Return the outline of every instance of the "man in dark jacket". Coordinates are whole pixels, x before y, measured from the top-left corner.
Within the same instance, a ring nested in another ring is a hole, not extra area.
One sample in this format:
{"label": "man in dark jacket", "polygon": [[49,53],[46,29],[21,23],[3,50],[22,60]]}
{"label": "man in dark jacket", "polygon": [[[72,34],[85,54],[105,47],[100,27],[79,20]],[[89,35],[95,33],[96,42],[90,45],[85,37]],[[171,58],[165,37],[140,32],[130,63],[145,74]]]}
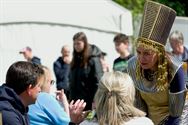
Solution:
{"label": "man in dark jacket", "polygon": [[54,63],[53,65],[53,69],[55,74],[56,80],[56,84],[57,90],[61,90],[63,89],[67,97],[69,97],[69,80],[68,76],[69,78],[70,68],[70,64],[71,60],[70,55],[70,47],[68,45],[64,45],[62,48],[61,52],[62,56],[57,59]]}
{"label": "man in dark jacket", "polygon": [[41,65],[41,61],[40,58],[39,58],[35,56],[33,56],[32,51],[32,49],[28,46],[24,48],[18,53],[22,54],[23,54],[23,55],[26,60],[35,64]]}
{"label": "man in dark jacket", "polygon": [[0,112],[2,113],[2,117],[3,125],[29,125],[28,117],[27,115],[28,109],[28,105],[35,103],[36,97],[37,99],[37,94],[41,91],[40,87],[43,80],[43,76],[44,72],[42,68],[35,64],[33,64],[29,62],[20,61],[15,63],[10,66],[7,72],[6,79],[6,83],[1,86],[0,87]]}

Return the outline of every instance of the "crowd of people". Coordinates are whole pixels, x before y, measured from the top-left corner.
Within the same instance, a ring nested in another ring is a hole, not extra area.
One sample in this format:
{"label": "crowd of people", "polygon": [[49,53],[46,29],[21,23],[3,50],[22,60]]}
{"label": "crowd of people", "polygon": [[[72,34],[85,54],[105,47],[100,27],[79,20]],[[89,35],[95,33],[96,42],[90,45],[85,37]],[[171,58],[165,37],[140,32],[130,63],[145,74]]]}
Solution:
{"label": "crowd of people", "polygon": [[[68,45],[64,45],[61,50],[61,56],[54,61],[53,65],[53,69],[56,79],[56,96],[50,95],[50,90],[55,81],[52,78],[52,71],[47,67],[41,64],[40,57],[33,56],[31,47],[26,47],[20,51],[27,61],[19,61],[12,64],[7,71],[5,83],[0,88],[0,112],[1,124],[6,125],[58,125],[123,125],[188,125],[188,100],[186,96],[187,91],[186,84],[188,81],[188,50],[184,45],[184,41],[183,34],[179,31],[173,31],[170,35],[170,31],[177,13],[172,9],[162,4],[151,1],[146,1],[144,8],[144,12],[139,34],[135,44],[136,50],[135,56],[129,50],[129,40],[127,35],[120,33],[116,34],[113,40],[116,51],[120,56],[114,60],[112,72],[105,60],[106,53],[102,51],[98,46],[88,43],[88,38],[84,32],[79,32],[73,35],[73,51],[71,59],[71,50]],[[166,52],[165,48],[168,38],[173,52]]]}

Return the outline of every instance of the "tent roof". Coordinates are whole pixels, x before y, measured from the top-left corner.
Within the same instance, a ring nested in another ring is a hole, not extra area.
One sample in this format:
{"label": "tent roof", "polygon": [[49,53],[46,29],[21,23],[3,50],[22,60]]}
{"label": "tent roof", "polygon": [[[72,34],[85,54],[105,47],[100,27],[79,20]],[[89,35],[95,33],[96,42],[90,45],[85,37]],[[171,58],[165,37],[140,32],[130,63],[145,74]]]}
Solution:
{"label": "tent roof", "polygon": [[89,28],[98,30],[102,30],[108,32],[120,32],[124,33],[128,35],[133,35],[132,20],[132,16],[130,11],[124,8],[109,0],[95,0],[97,1],[89,0],[0,0],[0,25],[6,25],[24,23],[39,23],[59,25],[67,25],[81,27]]}

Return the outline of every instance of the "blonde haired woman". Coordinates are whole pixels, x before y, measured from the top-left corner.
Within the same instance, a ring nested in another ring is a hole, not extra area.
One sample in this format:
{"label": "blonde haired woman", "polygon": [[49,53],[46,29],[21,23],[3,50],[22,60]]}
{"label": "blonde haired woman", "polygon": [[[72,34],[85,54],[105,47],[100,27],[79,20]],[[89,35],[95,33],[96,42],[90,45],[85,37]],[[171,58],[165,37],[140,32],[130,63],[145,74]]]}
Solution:
{"label": "blonde haired woman", "polygon": [[114,72],[106,72],[101,79],[101,80],[99,84],[98,89],[95,95],[95,100],[96,110],[97,120],[87,121],[87,120],[80,124],[83,125],[133,125],[153,125],[152,121],[149,119],[145,117],[145,113],[138,109],[134,107],[135,94],[135,90],[133,82],[129,75],[123,73],[118,71]]}

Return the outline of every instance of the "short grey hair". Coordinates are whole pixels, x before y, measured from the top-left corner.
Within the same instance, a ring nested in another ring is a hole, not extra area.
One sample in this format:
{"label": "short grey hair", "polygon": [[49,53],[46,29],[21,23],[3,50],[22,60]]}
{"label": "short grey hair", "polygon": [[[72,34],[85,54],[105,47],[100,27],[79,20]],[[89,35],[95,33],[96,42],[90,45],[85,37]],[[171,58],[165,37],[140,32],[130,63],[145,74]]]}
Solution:
{"label": "short grey hair", "polygon": [[183,44],[184,42],[184,38],[182,32],[181,32],[177,30],[176,30],[172,32],[169,37],[169,39],[170,43],[172,39],[174,39]]}

